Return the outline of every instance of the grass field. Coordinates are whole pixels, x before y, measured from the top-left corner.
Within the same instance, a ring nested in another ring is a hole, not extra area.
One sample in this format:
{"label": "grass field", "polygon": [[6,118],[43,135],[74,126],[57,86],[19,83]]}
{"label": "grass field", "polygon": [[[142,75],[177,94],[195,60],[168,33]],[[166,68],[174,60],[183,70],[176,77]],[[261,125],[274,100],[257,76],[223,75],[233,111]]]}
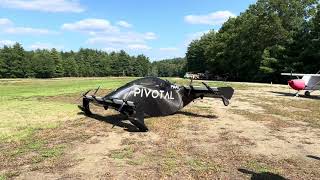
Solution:
{"label": "grass field", "polygon": [[[114,179],[130,177],[134,179],[183,178],[234,179],[245,179],[251,177],[303,179],[315,179],[320,176],[320,130],[320,101],[319,94],[312,98],[303,97],[299,98],[292,97],[286,86],[254,83],[240,83],[208,82],[212,86],[231,86],[235,88],[236,92],[231,105],[225,108],[220,100],[205,99],[196,101],[175,115],[171,116],[147,119],[146,123],[151,130],[147,133],[135,132],[135,128],[123,117],[112,111],[105,111],[98,108],[93,110],[98,114],[94,118],[84,117],[76,107],[80,102],[79,97],[82,92],[101,86],[101,93],[111,91],[135,78],[62,78],[45,80],[33,79],[5,79],[0,81],[0,179],[31,179],[35,177],[51,179],[64,178],[93,179]],[[180,84],[188,84],[188,80],[176,78],[167,78],[171,81]],[[200,80],[193,83],[200,84]]]}

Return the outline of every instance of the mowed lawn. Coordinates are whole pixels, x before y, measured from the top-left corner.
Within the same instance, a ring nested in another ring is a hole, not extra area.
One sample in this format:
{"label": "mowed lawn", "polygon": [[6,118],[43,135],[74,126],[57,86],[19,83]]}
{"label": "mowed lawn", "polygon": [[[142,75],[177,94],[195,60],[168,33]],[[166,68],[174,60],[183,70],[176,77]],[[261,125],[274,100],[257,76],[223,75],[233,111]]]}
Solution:
{"label": "mowed lawn", "polygon": [[62,121],[76,118],[78,110],[74,103],[59,101],[46,101],[42,99],[43,97],[58,96],[63,100],[64,96],[65,95],[78,93],[80,98],[81,93],[89,89],[93,89],[99,86],[104,89],[114,89],[134,79],[135,78],[63,78],[59,79],[6,79],[0,80],[0,141],[6,141],[19,140],[26,138],[36,130],[38,129],[53,128],[57,126]]}

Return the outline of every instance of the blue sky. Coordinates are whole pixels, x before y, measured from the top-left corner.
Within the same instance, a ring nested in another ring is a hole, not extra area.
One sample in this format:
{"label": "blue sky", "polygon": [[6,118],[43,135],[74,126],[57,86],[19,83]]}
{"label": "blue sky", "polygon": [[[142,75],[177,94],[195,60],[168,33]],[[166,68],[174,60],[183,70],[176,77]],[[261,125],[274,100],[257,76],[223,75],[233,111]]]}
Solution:
{"label": "blue sky", "polygon": [[165,0],[158,1],[144,0],[104,0],[52,0],[48,1],[40,0],[0,0],[0,47],[5,44],[10,45],[15,42],[19,42],[28,50],[40,48],[45,49],[55,48],[63,51],[73,50],[77,51],[80,47],[98,49],[108,51],[124,49],[131,55],[144,54],[150,57],[151,61],[165,58],[180,57],[185,55],[187,46],[190,41],[197,38],[210,29],[218,30],[223,22],[227,20],[229,16],[235,16],[246,10],[250,4],[256,3],[255,0]]}

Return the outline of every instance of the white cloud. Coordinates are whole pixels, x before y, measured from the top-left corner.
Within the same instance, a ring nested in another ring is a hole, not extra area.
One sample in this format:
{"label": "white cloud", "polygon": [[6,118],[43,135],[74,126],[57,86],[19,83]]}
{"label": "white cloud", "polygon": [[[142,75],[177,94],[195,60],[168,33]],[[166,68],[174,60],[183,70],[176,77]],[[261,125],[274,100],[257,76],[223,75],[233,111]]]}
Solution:
{"label": "white cloud", "polygon": [[166,47],[162,48],[159,48],[160,51],[164,51],[168,52],[169,50],[169,52],[178,51],[179,49],[175,47]]}
{"label": "white cloud", "polygon": [[6,18],[0,18],[0,26],[2,26],[0,30],[0,33],[12,34],[33,35],[42,35],[53,34],[57,34],[57,32],[46,29],[37,28],[25,27],[21,27],[15,26],[13,22],[10,20]]}
{"label": "white cloud", "polygon": [[58,32],[51,31],[47,29],[42,29],[26,27],[8,27],[10,28],[6,28],[2,31],[9,34],[21,34],[26,35],[24,34],[39,35],[55,34]]}
{"label": "white cloud", "polygon": [[[150,33],[145,33],[127,32],[117,32],[115,33],[96,36],[91,37],[87,40],[87,44],[96,45],[101,44],[99,45],[108,46],[104,50],[108,52],[114,51],[118,51],[122,49],[125,50],[151,50],[152,48],[147,45],[147,41],[150,41],[150,36],[146,36],[148,34],[150,35]],[[154,32],[152,36],[155,36]]]}
{"label": "white cloud", "polygon": [[201,36],[202,36],[210,31],[211,30],[206,30],[208,31],[201,31],[193,33],[187,34],[187,37],[184,44],[186,45],[184,46],[188,46],[193,40],[197,40],[201,38]]}
{"label": "white cloud", "polygon": [[132,26],[133,25],[127,22],[122,20],[123,21],[119,21],[118,20],[117,25],[125,28],[131,28]]}
{"label": "white cloud", "polygon": [[203,15],[188,15],[184,17],[185,22],[192,24],[198,24],[215,25],[220,25],[222,24],[231,17],[235,17],[235,16],[232,12],[228,11],[218,11],[209,14]]}
{"label": "white cloud", "polygon": [[101,45],[106,48],[104,50],[109,52],[123,49],[132,50],[149,50],[152,48],[147,45],[147,41],[151,41],[152,40],[157,39],[157,35],[153,32],[140,33],[125,29],[119,27],[121,26],[127,28],[132,27],[132,25],[125,21],[118,21],[115,26],[109,21],[105,19],[98,19],[88,18],[76,22],[70,23],[66,23],[61,26],[61,29],[65,30],[81,32],[86,33],[89,37],[85,44],[92,45]]}
{"label": "white cloud", "polygon": [[49,43],[45,43],[37,42],[31,45],[30,46],[29,48],[33,50],[40,49],[46,49],[50,50],[50,49],[54,48],[58,50],[62,50],[63,48],[63,46],[61,45],[54,45]]}
{"label": "white cloud", "polygon": [[12,23],[9,19],[5,18],[0,18],[0,26],[11,26],[12,24]]}
{"label": "white cloud", "polygon": [[87,32],[92,35],[95,35],[100,32],[114,32],[118,31],[118,28],[111,25],[111,24],[108,20],[102,19],[87,18],[73,23],[66,23],[62,25],[62,29],[66,30],[75,31]]}
{"label": "white cloud", "polygon": [[15,41],[7,40],[0,40],[0,47],[5,46],[3,45],[11,46],[15,44],[16,42]]}
{"label": "white cloud", "polygon": [[156,37],[155,33],[147,32],[149,33],[145,33],[127,32],[115,32],[117,33],[109,34],[103,34],[89,38],[87,42],[89,44],[104,44],[113,45],[118,44],[116,45],[123,44],[121,45],[132,44],[143,44],[148,40],[152,40],[156,38]]}
{"label": "white cloud", "polygon": [[0,0],[0,6],[7,8],[30,10],[46,12],[73,12],[77,13],[82,12],[85,10],[80,4],[77,0]]}
{"label": "white cloud", "polygon": [[124,35],[120,35],[122,36],[101,36],[89,38],[87,42],[89,44],[108,44],[110,45],[119,44],[138,43],[143,42],[143,40],[137,38]]}
{"label": "white cloud", "polygon": [[129,49],[134,50],[148,50],[152,49],[152,48],[144,44],[129,44],[128,47]]}

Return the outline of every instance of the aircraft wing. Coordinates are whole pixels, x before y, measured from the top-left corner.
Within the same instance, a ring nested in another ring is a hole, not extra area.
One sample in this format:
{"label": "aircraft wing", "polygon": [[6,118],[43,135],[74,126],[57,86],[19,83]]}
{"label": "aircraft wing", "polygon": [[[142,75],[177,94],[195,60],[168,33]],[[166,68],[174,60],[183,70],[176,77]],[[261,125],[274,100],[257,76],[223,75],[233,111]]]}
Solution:
{"label": "aircraft wing", "polygon": [[286,76],[300,76],[298,77],[307,76],[320,77],[320,74],[307,74],[293,73],[281,73],[281,75]]}

